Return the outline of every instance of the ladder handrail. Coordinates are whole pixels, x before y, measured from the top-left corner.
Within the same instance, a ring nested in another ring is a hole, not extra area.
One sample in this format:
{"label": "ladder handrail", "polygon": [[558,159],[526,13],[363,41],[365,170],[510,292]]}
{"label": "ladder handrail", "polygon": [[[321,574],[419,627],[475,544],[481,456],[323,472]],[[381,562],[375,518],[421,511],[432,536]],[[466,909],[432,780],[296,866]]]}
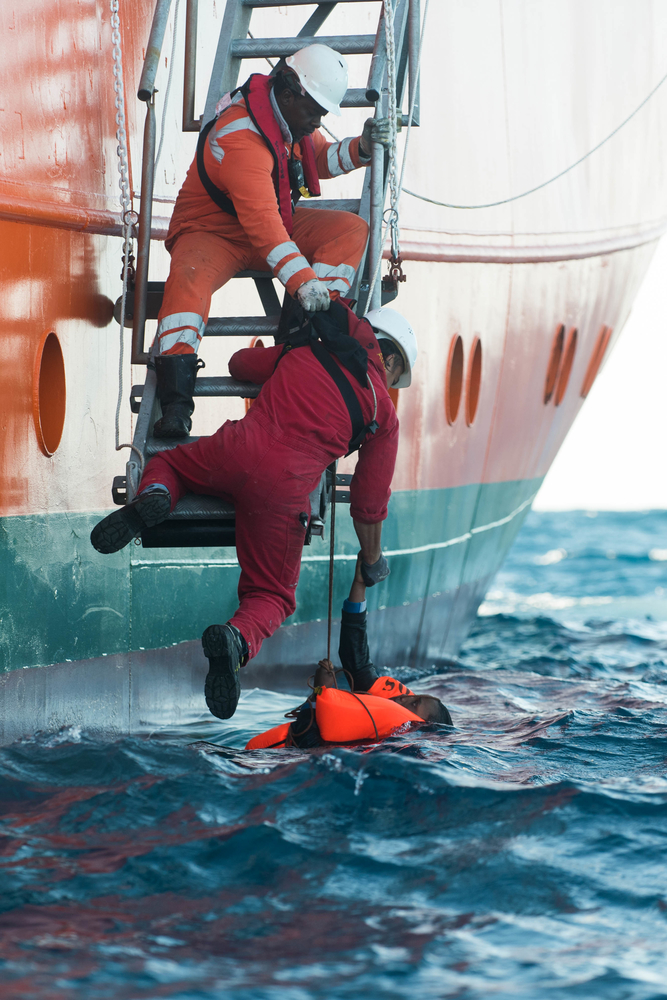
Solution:
{"label": "ladder handrail", "polygon": [[145,352],[144,338],[146,315],[146,305],[152,222],[152,210],[155,168],[156,126],[155,111],[155,81],[171,6],[171,0],[157,0],[138,92],[138,98],[146,103],[146,114],[142,158],[141,196],[137,240],[137,264],[136,268],[131,360],[133,364],[148,364],[149,354]]}
{"label": "ladder handrail", "polygon": [[138,98],[146,102],[150,101],[154,95],[154,85],[171,6],[171,0],[157,0],[150,34],[146,50],[146,54],[138,91]]}

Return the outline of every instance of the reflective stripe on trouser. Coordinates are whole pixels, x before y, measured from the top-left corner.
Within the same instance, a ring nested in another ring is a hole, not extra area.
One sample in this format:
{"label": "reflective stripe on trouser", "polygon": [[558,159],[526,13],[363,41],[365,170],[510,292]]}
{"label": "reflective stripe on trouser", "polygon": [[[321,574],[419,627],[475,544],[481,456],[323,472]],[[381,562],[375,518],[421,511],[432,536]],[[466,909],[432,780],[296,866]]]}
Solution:
{"label": "reflective stripe on trouser", "polygon": [[[161,483],[169,489],[173,505],[187,492],[217,496],[233,501],[236,509],[236,547],[241,570],[238,588],[239,608],[230,620],[240,631],[248,644],[251,658],[256,656],[264,639],[272,635],[296,607],[295,592],[299,577],[305,530],[299,519],[300,514],[309,510],[308,496],[319,480],[323,469],[319,461],[277,441],[263,430],[260,424],[248,416],[240,421],[227,421],[215,434],[162,453],[150,460],[142,478],[140,490],[152,483]],[[196,626],[201,632],[211,621],[200,621]]]}
{"label": "reflective stripe on trouser", "polygon": [[197,353],[198,349],[205,327],[204,318],[196,313],[183,312],[167,315],[159,320],[157,333],[159,354]]}
{"label": "reflective stripe on trouser", "polygon": [[313,263],[313,269],[318,278],[327,285],[328,291],[337,291],[343,295],[347,295],[355,275],[355,268],[346,264],[330,265],[318,262]]}
{"label": "reflective stripe on trouser", "polygon": [[[253,248],[239,223],[228,216],[223,218],[220,233],[208,230],[182,234],[173,245],[171,266],[159,315],[159,321],[172,315],[188,313],[197,315],[205,326],[208,319],[212,294],[240,270],[247,269],[267,270],[267,261]],[[325,268],[345,268],[333,281],[341,281],[344,287],[328,286],[345,294],[349,286],[346,282],[346,274],[354,275],[365,249],[368,227],[364,220],[350,213],[315,209],[297,208],[294,217],[293,243],[303,257]],[[286,278],[286,290],[293,296],[303,280],[303,272],[298,271]],[[165,354],[191,353],[194,347],[180,340],[174,346],[160,352]],[[278,252],[285,247],[285,251],[276,261],[277,265],[294,251],[285,242],[274,249]],[[310,269],[306,276],[313,278]]]}

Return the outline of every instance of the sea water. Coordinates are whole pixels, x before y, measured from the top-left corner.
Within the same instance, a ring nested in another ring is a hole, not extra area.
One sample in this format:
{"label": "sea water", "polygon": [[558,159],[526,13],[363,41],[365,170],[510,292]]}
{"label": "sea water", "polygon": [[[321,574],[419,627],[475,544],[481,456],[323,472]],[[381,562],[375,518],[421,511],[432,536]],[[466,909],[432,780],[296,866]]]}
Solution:
{"label": "sea water", "polygon": [[[295,698],[261,691],[246,692],[232,725],[197,720],[179,730],[106,742],[74,729],[26,740],[0,751],[1,839],[0,996],[14,1000],[146,1000],[166,997],[175,1000],[353,1000],[408,997],[474,1000],[593,998],[647,1000],[667,995],[667,513],[531,514],[485,602],[458,662],[413,680],[447,702],[456,725],[401,734],[376,748],[276,751],[246,755],[239,751],[249,736],[280,720]],[[220,744],[220,753],[188,745],[202,738]]]}

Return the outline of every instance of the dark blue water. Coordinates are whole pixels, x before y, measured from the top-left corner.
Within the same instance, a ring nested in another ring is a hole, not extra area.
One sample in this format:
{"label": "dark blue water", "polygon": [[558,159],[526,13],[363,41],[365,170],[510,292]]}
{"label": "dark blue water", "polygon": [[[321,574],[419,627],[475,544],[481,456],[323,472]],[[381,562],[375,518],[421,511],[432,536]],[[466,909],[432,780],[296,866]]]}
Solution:
{"label": "dark blue water", "polygon": [[[667,511],[647,514],[531,514],[484,607],[456,667],[420,683],[446,700],[457,728],[433,728],[391,739],[380,749],[244,755],[238,751],[249,735],[276,721],[295,699],[258,691],[247,693],[232,726],[198,721],[176,732],[104,743],[75,730],[29,740],[0,751],[1,836],[0,996],[20,1000],[177,998],[181,1000],[353,1000],[406,997],[481,1000],[588,998],[643,1000],[667,996]],[[199,737],[225,744],[218,755],[186,745]]]}

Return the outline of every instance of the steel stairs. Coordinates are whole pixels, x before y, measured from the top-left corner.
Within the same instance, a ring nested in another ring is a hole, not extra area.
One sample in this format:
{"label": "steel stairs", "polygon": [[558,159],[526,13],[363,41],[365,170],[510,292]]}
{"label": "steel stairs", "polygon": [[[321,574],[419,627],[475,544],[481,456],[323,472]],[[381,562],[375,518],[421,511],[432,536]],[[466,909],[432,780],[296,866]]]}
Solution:
{"label": "steel stairs", "polygon": [[[300,8],[310,0],[227,0],[204,112],[199,122],[193,118],[198,0],[188,0],[187,9],[183,131],[197,131],[213,117],[218,98],[238,85],[242,61],[260,57],[284,57],[313,42],[324,43],[344,54],[366,54],[371,57],[367,88],[349,89],[341,105],[345,108],[372,107],[377,117],[387,114],[387,80],[383,9],[377,0],[340,0],[320,3],[294,38],[249,38],[252,11],[276,6]],[[146,459],[197,437],[176,441],[154,439],[151,428],[161,415],[154,371],[144,347],[145,321],[158,318],[165,282],[148,281],[155,146],[155,78],[172,0],[157,1],[138,97],[146,103],[142,175],[142,198],[137,233],[138,247],[136,276],[130,287],[126,305],[126,326],[132,325],[132,362],[147,365],[146,383],[132,387],[130,405],[136,417],[133,445]],[[181,499],[167,521],[142,533],[144,547],[234,546],[234,506],[212,497],[189,495]],[[301,207],[342,210],[362,215],[370,225],[369,245],[352,289],[359,315],[366,311],[369,287],[369,260],[377,261],[381,239],[382,218],[387,184],[387,154],[377,143],[365,176],[361,199],[301,201]],[[255,282],[265,315],[253,317],[210,317],[203,336],[276,336],[281,306],[270,271],[241,271],[234,277]],[[397,83],[397,104],[400,108],[408,78],[416,80],[419,22],[419,0],[393,0]],[[376,35],[321,35],[317,33],[338,3],[373,3],[381,9]],[[313,533],[321,535],[334,488],[337,502],[349,502],[349,476],[335,476],[328,469],[311,498],[311,516],[306,545]],[[256,398],[261,387],[223,377],[197,377],[194,398],[202,396]],[[142,468],[135,450],[127,464],[125,477],[114,478],[112,498],[119,506],[132,500],[138,489]],[[379,281],[371,304],[374,308],[394,298],[397,291],[381,288]],[[412,124],[418,125],[418,98]],[[119,301],[116,307],[116,319],[120,318]]]}

